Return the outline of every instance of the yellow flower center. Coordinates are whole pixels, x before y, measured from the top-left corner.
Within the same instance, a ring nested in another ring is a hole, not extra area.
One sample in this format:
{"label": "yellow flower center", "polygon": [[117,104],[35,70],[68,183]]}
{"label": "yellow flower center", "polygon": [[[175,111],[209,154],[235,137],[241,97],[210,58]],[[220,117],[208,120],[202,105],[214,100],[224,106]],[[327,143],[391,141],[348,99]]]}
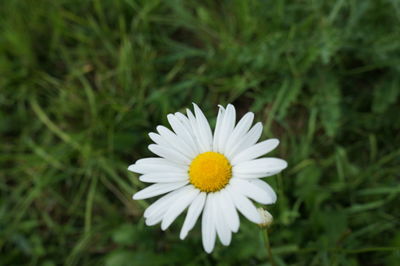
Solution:
{"label": "yellow flower center", "polygon": [[198,155],[192,162],[190,166],[189,171],[190,181],[195,187],[204,192],[215,192],[220,190],[225,187],[228,183],[232,175],[231,166],[227,158],[223,155],[219,153],[213,152],[206,152]]}

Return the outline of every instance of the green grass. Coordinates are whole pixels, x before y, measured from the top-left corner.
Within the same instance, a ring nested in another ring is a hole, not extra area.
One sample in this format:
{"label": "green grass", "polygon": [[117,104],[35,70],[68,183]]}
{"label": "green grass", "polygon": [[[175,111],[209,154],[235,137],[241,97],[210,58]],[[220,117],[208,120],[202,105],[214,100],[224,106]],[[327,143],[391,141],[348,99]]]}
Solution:
{"label": "green grass", "polygon": [[15,0],[0,2],[0,192],[0,265],[270,265],[260,229],[243,218],[239,234],[234,235],[230,247],[218,245],[210,256],[202,250],[200,229],[198,225],[185,241],[178,240],[182,217],[166,232],[145,225],[141,214],[151,201],[133,201],[130,195],[145,186],[126,167],[137,159],[150,155],[147,146],[151,142],[147,135],[159,124],[167,125],[166,115],[198,103],[214,124],[218,104],[234,103],[240,115],[251,110],[264,125],[263,139],[276,136],[282,142],[274,155],[286,159],[290,165],[281,175],[265,179],[278,191],[278,203],[268,208],[276,219],[269,236],[277,265],[398,265],[400,258],[400,118],[400,2],[394,0],[278,1],[139,1]]}

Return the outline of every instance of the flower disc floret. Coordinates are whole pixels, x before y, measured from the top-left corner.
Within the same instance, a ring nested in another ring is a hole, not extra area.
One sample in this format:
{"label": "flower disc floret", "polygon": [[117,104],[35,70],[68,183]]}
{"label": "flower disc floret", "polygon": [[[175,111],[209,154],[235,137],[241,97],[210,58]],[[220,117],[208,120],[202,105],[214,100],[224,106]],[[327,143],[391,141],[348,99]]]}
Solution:
{"label": "flower disc floret", "polygon": [[227,158],[223,155],[219,153],[215,152],[206,152],[198,155],[191,163],[189,170],[190,181],[195,187],[204,192],[214,192],[218,191],[222,189],[227,185],[229,181],[232,176],[232,167]]}

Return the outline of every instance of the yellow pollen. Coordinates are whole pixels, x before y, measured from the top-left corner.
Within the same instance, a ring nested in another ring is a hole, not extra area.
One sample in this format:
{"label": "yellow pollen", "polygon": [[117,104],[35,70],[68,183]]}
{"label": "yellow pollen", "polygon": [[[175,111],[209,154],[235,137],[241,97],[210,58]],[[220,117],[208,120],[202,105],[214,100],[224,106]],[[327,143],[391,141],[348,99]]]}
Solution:
{"label": "yellow pollen", "polygon": [[219,153],[213,152],[206,152],[198,155],[191,163],[189,170],[190,181],[195,187],[204,192],[215,192],[220,190],[225,187],[228,183],[232,175],[231,166],[227,158],[223,155]]}

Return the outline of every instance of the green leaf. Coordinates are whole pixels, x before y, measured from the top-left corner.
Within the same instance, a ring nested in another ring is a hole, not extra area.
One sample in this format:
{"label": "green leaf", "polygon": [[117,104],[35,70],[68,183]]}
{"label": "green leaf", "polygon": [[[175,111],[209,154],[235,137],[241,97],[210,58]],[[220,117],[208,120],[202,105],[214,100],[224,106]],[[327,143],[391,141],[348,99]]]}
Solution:
{"label": "green leaf", "polygon": [[399,76],[397,76],[393,78],[389,78],[377,86],[374,91],[372,107],[373,111],[377,113],[381,113],[385,112],[388,108],[390,106],[396,102],[398,97],[400,93],[400,81],[398,77]]}

